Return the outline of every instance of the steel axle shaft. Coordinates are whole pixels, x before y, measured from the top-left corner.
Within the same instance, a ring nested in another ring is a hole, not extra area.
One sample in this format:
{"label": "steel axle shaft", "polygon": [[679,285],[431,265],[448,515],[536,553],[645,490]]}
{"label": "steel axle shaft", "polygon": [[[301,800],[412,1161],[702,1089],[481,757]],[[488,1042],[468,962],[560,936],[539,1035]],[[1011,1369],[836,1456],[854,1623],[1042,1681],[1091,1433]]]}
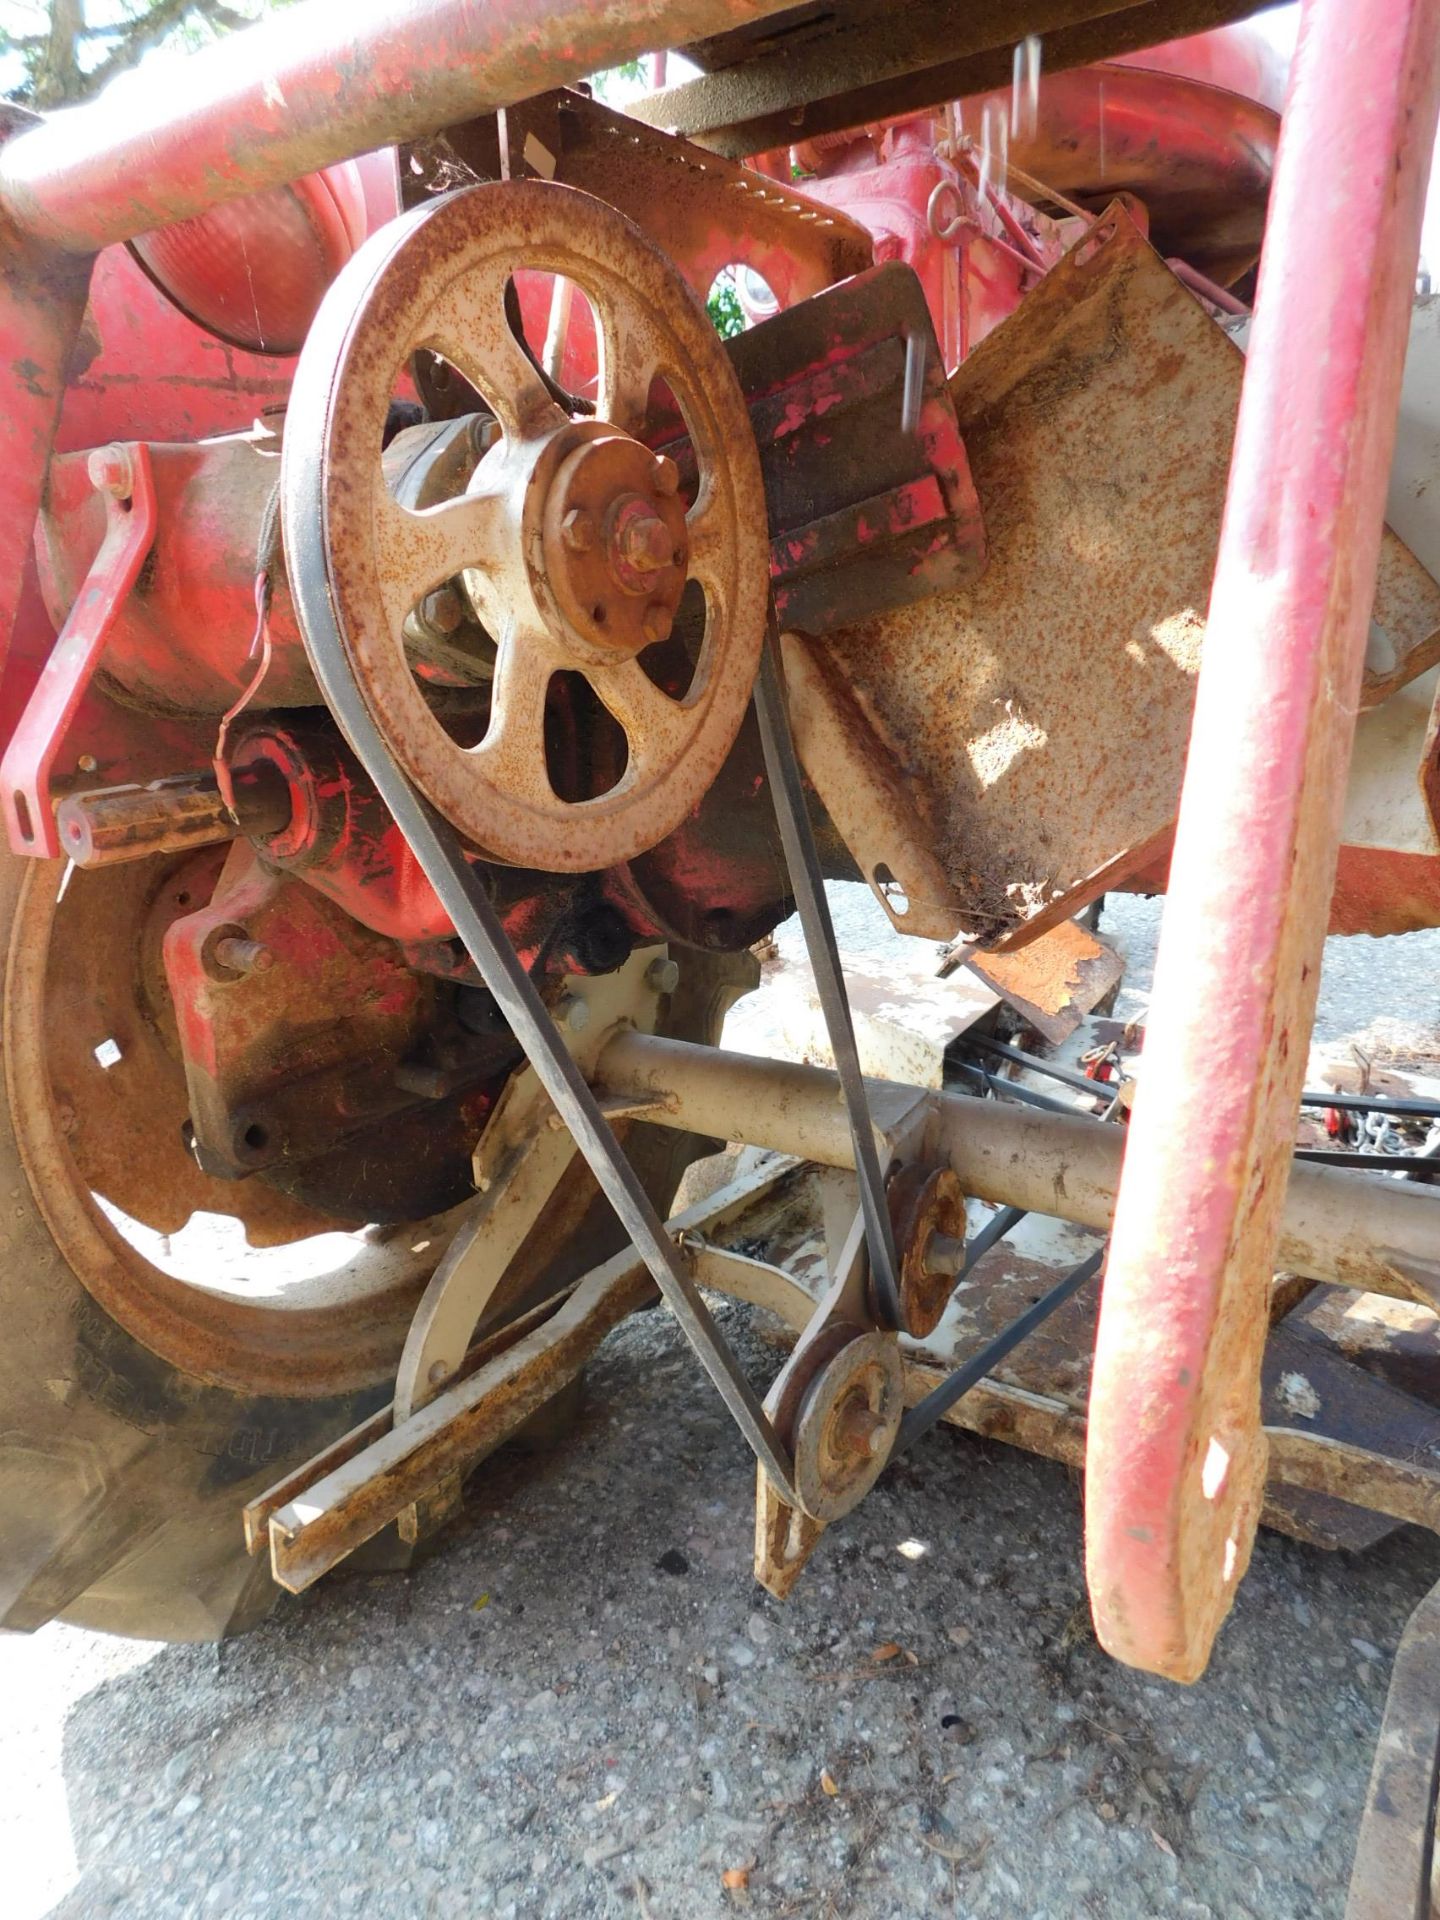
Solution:
{"label": "steel axle shaft", "polygon": [[[840,1169],[854,1167],[850,1131],[835,1072],[631,1033],[617,1036],[600,1059],[600,1098],[654,1099],[657,1108],[646,1119],[726,1139],[737,1139]],[[966,1192],[993,1202],[1066,1219],[1100,1231],[1110,1227],[1125,1145],[1124,1131],[1097,1118],[1062,1115],[952,1093],[932,1094],[934,1146],[948,1159]],[[1413,1300],[1440,1310],[1440,1195],[1425,1187],[1297,1162],[1291,1173],[1276,1264],[1307,1277]],[[876,1126],[922,1097],[916,1090],[874,1080],[867,1085]]]}

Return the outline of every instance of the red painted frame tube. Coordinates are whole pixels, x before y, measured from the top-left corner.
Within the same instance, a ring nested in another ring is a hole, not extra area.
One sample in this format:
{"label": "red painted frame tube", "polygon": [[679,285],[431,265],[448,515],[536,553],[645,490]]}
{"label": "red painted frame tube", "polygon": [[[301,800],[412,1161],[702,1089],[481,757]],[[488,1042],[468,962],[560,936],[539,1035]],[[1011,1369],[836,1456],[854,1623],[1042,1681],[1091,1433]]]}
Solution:
{"label": "red painted frame tube", "polygon": [[49,245],[83,253],[380,146],[419,136],[663,46],[720,32],[779,11],[791,0],[628,0],[624,6],[583,0],[358,0],[338,9],[328,0],[310,0],[188,58],[181,82],[172,68],[129,78],[125,86],[50,119],[0,149],[0,214]]}
{"label": "red painted frame tube", "polygon": [[1087,1570],[1098,1637],[1114,1656],[1183,1681],[1198,1678],[1249,1557],[1266,1475],[1258,1389],[1272,1266],[1317,989],[1380,536],[1440,79],[1440,0],[1306,0],[1280,145],[1146,1041],[1106,1276],[1090,1407],[1087,1461]]}
{"label": "red painted frame tube", "polygon": [[[0,463],[0,673],[3,669],[18,608],[46,471],[63,398],[69,357],[82,319],[90,281],[91,259],[55,253],[16,230],[0,212],[0,414],[5,426],[5,457]],[[34,120],[34,115],[0,102],[0,143]]]}

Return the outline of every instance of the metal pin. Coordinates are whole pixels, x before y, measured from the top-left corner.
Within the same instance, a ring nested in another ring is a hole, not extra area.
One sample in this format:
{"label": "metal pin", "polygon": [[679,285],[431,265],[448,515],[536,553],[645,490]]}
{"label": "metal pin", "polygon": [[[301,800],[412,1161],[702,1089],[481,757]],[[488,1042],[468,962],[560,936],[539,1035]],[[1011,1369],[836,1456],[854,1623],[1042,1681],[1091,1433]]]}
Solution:
{"label": "metal pin", "polygon": [[906,351],[901,420],[901,430],[905,435],[914,434],[918,428],[922,402],[925,370],[925,341],[918,332],[906,333]]}

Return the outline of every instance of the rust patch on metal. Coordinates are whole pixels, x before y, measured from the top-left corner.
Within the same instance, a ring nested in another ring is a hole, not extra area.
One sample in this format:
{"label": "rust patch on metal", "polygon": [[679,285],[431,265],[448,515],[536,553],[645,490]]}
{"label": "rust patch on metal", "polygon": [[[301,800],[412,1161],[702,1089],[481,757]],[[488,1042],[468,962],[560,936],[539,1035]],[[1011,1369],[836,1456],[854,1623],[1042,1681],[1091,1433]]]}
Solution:
{"label": "rust patch on metal", "polygon": [[1060,1045],[1121,978],[1125,967],[1114,947],[1074,921],[1066,920],[1017,951],[994,954],[976,953],[965,958],[969,969],[1024,1014],[1028,1021],[1052,1044]]}
{"label": "rust patch on metal", "polygon": [[[935,822],[934,853],[945,865],[954,922],[987,948],[1023,944],[1144,864],[1166,837],[1177,809],[1243,370],[1242,355],[1168,270],[1120,207],[1113,207],[954,374],[950,387],[985,520],[990,566],[977,582],[827,636],[824,656],[874,722],[877,758],[896,755],[916,811]],[[1440,610],[1412,555],[1388,539],[1377,614],[1400,656],[1421,659]]]}
{"label": "rust patch on metal", "polygon": [[782,657],[797,752],[830,818],[895,925],[904,932],[944,940],[954,931],[955,917],[946,870],[934,853],[935,825],[919,808],[915,788],[905,777],[901,758],[884,751],[883,734],[821,645],[797,634],[782,634]]}
{"label": "rust patch on metal", "polygon": [[887,1184],[887,1198],[896,1245],[901,1254],[900,1290],[905,1332],[923,1340],[938,1327],[955,1286],[955,1261],[936,1261],[935,1236],[942,1236],[955,1248],[962,1247],[966,1236],[966,1199],[958,1179],[949,1167],[915,1162],[899,1168]]}
{"label": "rust patch on metal", "polygon": [[[785,185],[566,89],[529,99],[504,111],[502,165],[511,179],[534,175],[584,190],[633,219],[704,297],[722,268],[744,263],[761,275],[784,307],[863,271],[873,263],[873,237],[859,223]],[[494,122],[484,121],[449,129],[444,143],[483,178],[498,140]]]}

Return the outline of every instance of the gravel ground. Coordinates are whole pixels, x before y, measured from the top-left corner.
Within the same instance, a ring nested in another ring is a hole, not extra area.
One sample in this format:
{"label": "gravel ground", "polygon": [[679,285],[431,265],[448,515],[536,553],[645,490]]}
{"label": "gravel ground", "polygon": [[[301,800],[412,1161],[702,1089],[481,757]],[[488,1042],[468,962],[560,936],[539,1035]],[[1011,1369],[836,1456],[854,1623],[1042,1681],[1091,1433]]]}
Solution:
{"label": "gravel ground", "polygon": [[[852,1519],[830,1533],[786,1607],[756,1589],[748,1572],[753,1476],[743,1447],[663,1312],[620,1328],[590,1371],[587,1403],[571,1436],[540,1461],[497,1460],[479,1476],[443,1550],[410,1576],[333,1579],[249,1637],[220,1648],[155,1648],[51,1626],[29,1640],[0,1639],[0,1829],[8,1919],[201,1916],[635,1916],[635,1920],[708,1920],[708,1915],[961,1916],[1319,1920],[1339,1915],[1392,1653],[1408,1613],[1440,1574],[1440,1540],[1404,1531],[1363,1557],[1328,1556],[1266,1534],[1207,1677],[1186,1691],[1109,1663],[1093,1643],[1084,1604],[1078,1480],[1057,1467],[946,1429],[890,1473]],[[1433,1034],[1440,1011],[1440,934],[1331,946],[1320,1032],[1326,1040],[1371,1030],[1381,1003],[1401,1034]],[[1104,921],[1132,960],[1126,1012],[1142,1011],[1157,908],[1125,900]],[[773,1373],[778,1354],[737,1308],[722,1314],[754,1378]]]}
{"label": "gravel ground", "polygon": [[[1326,941],[1313,1044],[1329,1054],[1350,1041],[1363,1047],[1440,1056],[1440,929],[1429,929],[1396,938],[1333,937]],[[1100,932],[1119,945],[1127,960],[1127,974],[1117,1006],[1118,1017],[1133,1018],[1146,1012],[1163,901],[1116,894],[1106,897]]]}

